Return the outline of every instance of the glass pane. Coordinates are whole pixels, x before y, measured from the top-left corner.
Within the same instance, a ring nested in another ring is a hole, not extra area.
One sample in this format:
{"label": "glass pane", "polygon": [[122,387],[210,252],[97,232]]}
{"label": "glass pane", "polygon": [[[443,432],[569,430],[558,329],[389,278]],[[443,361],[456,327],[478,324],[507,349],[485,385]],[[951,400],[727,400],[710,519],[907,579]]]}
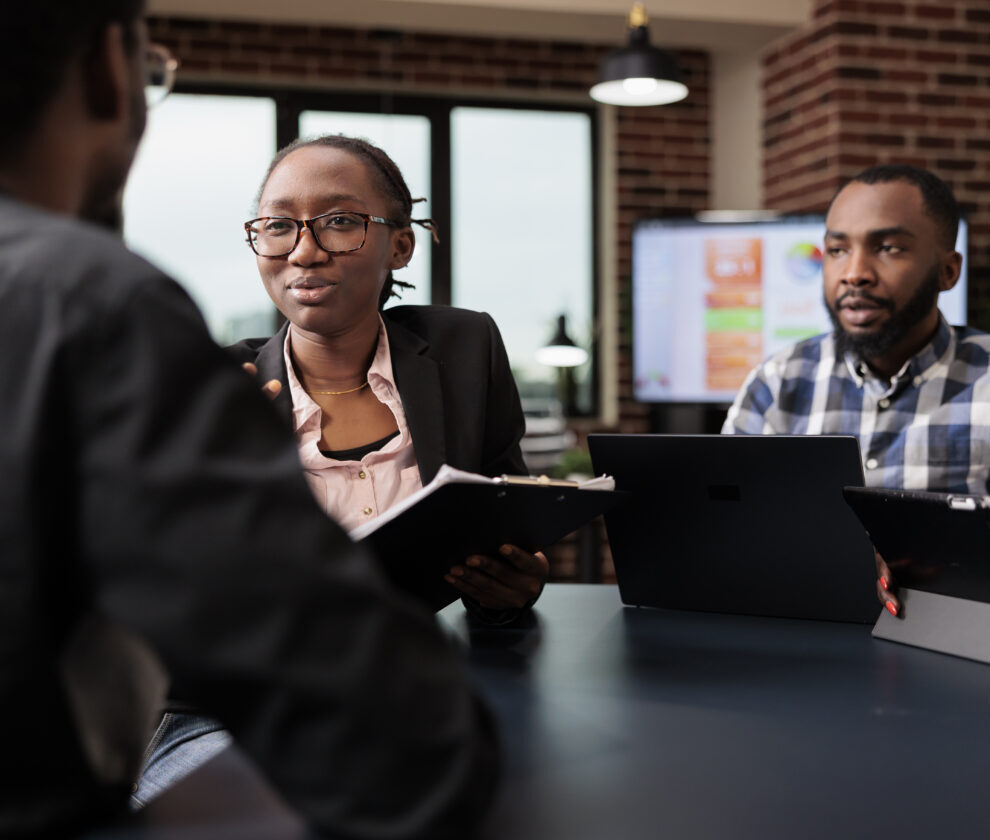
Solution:
{"label": "glass pane", "polygon": [[[482,108],[457,108],[452,111],[452,298],[455,305],[488,312],[498,323],[523,398],[559,396],[557,370],[536,362],[536,351],[554,335],[559,314],[565,315],[568,335],[577,345],[591,351],[593,284],[591,119],[588,114]],[[578,409],[590,410],[589,362],[572,372],[578,384]]]}
{"label": "glass pane", "polygon": [[[216,341],[226,344],[245,337],[271,335],[276,312],[259,279],[254,256],[245,241],[243,222],[254,217],[256,191],[275,150],[275,103],[267,98],[174,94],[149,113],[149,123],[124,195],[125,237],[127,244],[180,281],[202,310]],[[199,221],[189,224],[190,212]]]}
{"label": "glass pane", "polygon": [[[299,133],[301,137],[310,137],[326,134],[341,134],[365,139],[384,150],[400,169],[414,199],[422,196],[428,200],[413,205],[413,218],[430,218],[430,121],[425,116],[342,112],[303,111],[300,116]],[[416,236],[416,250],[409,265],[395,273],[396,279],[412,284],[415,288],[401,291],[401,299],[393,298],[390,305],[405,304],[428,304],[431,299],[431,260],[433,244],[430,234],[418,226],[413,226]],[[438,220],[441,236],[448,235],[446,220]]]}

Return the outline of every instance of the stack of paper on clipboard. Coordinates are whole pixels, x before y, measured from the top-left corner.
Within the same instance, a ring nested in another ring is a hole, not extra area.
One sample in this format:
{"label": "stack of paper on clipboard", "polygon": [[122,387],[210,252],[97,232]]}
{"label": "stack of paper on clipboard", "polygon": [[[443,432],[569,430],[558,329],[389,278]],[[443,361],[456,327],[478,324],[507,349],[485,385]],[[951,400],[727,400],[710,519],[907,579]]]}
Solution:
{"label": "stack of paper on clipboard", "polygon": [[373,549],[394,584],[437,610],[459,597],[459,593],[442,578],[451,567],[473,554],[496,554],[499,546],[508,543],[531,552],[539,551],[598,516],[616,507],[627,495],[614,489],[614,479],[604,476],[578,482],[523,476],[487,477],[443,466],[429,484],[376,518],[349,532],[354,541],[363,541]]}

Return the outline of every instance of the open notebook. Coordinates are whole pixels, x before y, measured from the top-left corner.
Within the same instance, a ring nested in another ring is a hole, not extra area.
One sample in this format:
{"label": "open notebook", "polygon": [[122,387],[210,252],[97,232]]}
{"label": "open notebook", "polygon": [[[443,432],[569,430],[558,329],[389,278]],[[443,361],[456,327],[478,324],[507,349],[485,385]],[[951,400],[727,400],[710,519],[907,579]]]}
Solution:
{"label": "open notebook", "polygon": [[620,503],[625,495],[614,490],[614,480],[605,476],[576,483],[521,476],[487,477],[443,466],[431,483],[376,518],[350,531],[351,538],[371,546],[393,583],[437,611],[459,597],[459,592],[443,579],[448,570],[471,554],[496,554],[499,546],[508,543],[535,553]]}

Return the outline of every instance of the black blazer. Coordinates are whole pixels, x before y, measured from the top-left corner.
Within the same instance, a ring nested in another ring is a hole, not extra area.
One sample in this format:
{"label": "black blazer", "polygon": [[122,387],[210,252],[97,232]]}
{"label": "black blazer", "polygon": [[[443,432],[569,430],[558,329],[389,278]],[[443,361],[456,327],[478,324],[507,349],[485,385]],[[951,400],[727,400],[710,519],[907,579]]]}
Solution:
{"label": "black blazer", "polygon": [[[406,305],[389,308],[382,315],[389,341],[394,376],[407,419],[423,485],[431,481],[443,463],[483,475],[526,474],[519,443],[525,428],[520,401],[499,332],[490,315],[451,307]],[[273,402],[278,412],[291,427],[292,407],[283,350],[288,322],[270,339],[249,339],[227,348],[237,361],[256,364],[260,383],[277,378],[284,388]]]}

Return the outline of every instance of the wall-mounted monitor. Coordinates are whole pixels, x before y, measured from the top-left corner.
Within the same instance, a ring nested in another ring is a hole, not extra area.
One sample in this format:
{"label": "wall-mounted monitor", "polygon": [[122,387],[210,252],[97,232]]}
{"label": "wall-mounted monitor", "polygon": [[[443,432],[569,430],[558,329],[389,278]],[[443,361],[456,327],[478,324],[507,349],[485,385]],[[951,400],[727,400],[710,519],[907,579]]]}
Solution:
{"label": "wall-mounted monitor", "polygon": [[[822,294],[822,254],[825,216],[813,215],[752,222],[719,223],[685,219],[641,220],[634,228],[632,244],[633,362],[634,398],[642,402],[731,402],[750,370],[773,352],[797,341],[832,329]],[[966,323],[966,265],[967,227],[962,222],[956,248],[964,255],[962,276],[954,289],[939,296],[939,307],[951,324]]]}

